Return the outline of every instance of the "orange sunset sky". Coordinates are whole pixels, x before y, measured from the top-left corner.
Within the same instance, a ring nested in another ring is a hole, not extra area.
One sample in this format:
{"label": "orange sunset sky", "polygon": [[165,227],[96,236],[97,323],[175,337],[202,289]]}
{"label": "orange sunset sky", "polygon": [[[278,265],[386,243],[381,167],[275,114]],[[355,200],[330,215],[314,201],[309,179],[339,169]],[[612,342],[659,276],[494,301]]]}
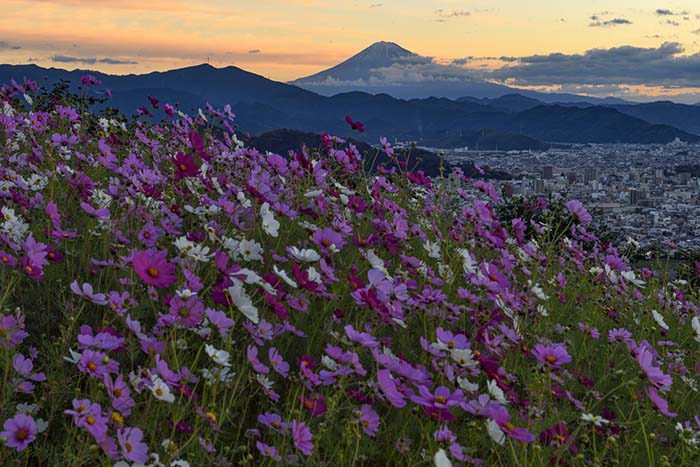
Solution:
{"label": "orange sunset sky", "polygon": [[[0,5],[0,62],[12,64],[32,63],[69,69],[85,68],[118,74],[163,70],[208,62],[215,66],[235,65],[276,80],[287,81],[321,71],[353,55],[377,40],[393,41],[418,54],[433,57],[438,64],[469,56],[460,66],[485,69],[509,65],[493,58],[584,54],[592,49],[608,49],[625,46],[655,51],[667,42],[675,45],[652,67],[634,68],[635,61],[645,60],[644,53],[633,59],[626,75],[575,84],[569,79],[565,86],[584,92],[595,85],[604,91],[611,85],[629,95],[696,95],[700,89],[692,80],[700,66],[700,2],[685,0],[663,2],[644,0],[586,1],[555,0],[435,1],[413,0],[328,1],[318,0],[258,0],[254,1],[208,0],[193,2],[157,0],[3,0]],[[530,76],[511,84],[544,89],[558,89],[561,84]],[[663,79],[655,75],[668,63],[670,67]],[[679,82],[673,82],[674,72],[679,74]]]}

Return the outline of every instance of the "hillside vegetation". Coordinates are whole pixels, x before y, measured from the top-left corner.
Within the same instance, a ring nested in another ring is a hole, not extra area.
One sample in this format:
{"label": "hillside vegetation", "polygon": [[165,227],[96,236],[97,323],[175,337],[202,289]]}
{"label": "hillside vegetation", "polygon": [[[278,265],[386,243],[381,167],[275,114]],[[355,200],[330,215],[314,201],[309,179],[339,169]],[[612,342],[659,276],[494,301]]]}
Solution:
{"label": "hillside vegetation", "polygon": [[[212,466],[277,464],[341,466],[514,465],[698,465],[700,431],[698,382],[700,333],[696,292],[649,269],[632,270],[624,252],[586,230],[592,218],[578,201],[550,207],[543,199],[530,206],[533,216],[502,221],[497,212],[499,195],[490,183],[468,178],[456,168],[450,184],[427,176],[398,157],[387,142],[366,154],[337,138],[323,134],[318,151],[297,150],[290,154],[262,153],[237,141],[233,108],[208,108],[191,117],[154,98],[148,104],[150,117],[129,122],[90,113],[85,100],[100,83],[85,75],[81,96],[38,93],[34,82],[14,83],[0,91],[0,426],[0,465],[49,466]],[[388,163],[367,174],[364,161],[381,155]]]}

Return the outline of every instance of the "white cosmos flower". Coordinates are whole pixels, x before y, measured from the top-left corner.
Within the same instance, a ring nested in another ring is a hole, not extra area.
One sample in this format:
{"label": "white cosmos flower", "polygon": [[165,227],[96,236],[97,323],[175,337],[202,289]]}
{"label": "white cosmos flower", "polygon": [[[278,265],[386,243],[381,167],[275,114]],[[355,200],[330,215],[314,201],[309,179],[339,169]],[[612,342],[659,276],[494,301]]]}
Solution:
{"label": "white cosmos flower", "polygon": [[601,416],[590,414],[592,413],[586,413],[581,415],[581,419],[584,421],[592,422],[594,425],[599,427],[601,426],[609,423],[609,420],[606,419]]}
{"label": "white cosmos flower", "polygon": [[530,279],[527,283],[531,285],[531,292],[539,299],[543,301],[547,301],[550,297],[546,295],[540,285],[536,283],[536,284],[532,285]]}
{"label": "white cosmos flower", "polygon": [[502,405],[507,405],[508,403],[502,390],[497,384],[495,380],[488,380],[487,387],[488,391],[492,398]]}
{"label": "white cosmos flower", "polygon": [[71,349],[69,349],[70,357],[63,357],[64,360],[68,362],[73,364],[77,364],[80,359],[82,355],[82,353],[76,352]]}
{"label": "white cosmos flower", "polygon": [[266,376],[260,373],[256,374],[256,379],[260,385],[264,387],[266,389],[271,390],[274,385],[273,381],[271,380]]}
{"label": "white cosmos flower", "polygon": [[243,283],[236,279],[232,278],[233,285],[227,289],[230,297],[236,307],[251,321],[256,324],[259,322],[259,317],[257,308],[252,303],[251,299],[243,288]]}
{"label": "white cosmos flower", "polygon": [[645,282],[642,280],[637,278],[635,272],[633,271],[623,271],[620,275],[628,282],[629,282],[640,288],[644,288],[644,286]]}
{"label": "white cosmos flower", "polygon": [[[473,352],[469,349],[450,349],[450,355],[453,360],[461,366],[465,368],[472,367],[478,365],[478,362],[474,358]],[[437,343],[438,346],[445,345],[441,343]]]}
{"label": "white cosmos flower", "polygon": [[447,455],[444,449],[440,448],[435,454],[433,459],[436,467],[452,467],[452,464]]}
{"label": "white cosmos flower", "polygon": [[312,266],[310,267],[309,267],[307,271],[309,280],[317,283],[320,284],[322,283],[322,279],[321,276],[316,269]]}
{"label": "white cosmos flower", "polygon": [[279,277],[292,288],[298,288],[298,284],[290,277],[289,276],[286,271],[281,269],[276,266],[278,265],[273,265],[273,270],[278,277]]}
{"label": "white cosmos flower", "polygon": [[487,432],[494,441],[500,445],[505,444],[505,435],[501,429],[495,421],[491,419],[487,419],[486,424]]}
{"label": "white cosmos flower", "polygon": [[222,237],[222,247],[226,250],[228,254],[233,260],[237,260],[239,256],[239,249],[240,241],[236,239],[228,237]]}
{"label": "white cosmos flower", "polygon": [[323,191],[318,189],[316,190],[306,191],[308,192],[304,193],[304,197],[310,198],[317,197],[323,194]]}
{"label": "white cosmos flower", "polygon": [[700,320],[698,316],[694,316],[691,320],[691,325],[694,333],[694,337],[697,342],[700,342]]}
{"label": "white cosmos flower", "polygon": [[472,383],[466,378],[465,378],[458,376],[457,379],[458,384],[463,391],[470,392],[470,393],[477,392],[479,387],[478,384]]}
{"label": "white cosmos flower", "polygon": [[238,246],[238,250],[241,255],[245,261],[258,261],[262,260],[262,255],[263,249],[261,245],[254,240],[243,239],[245,240],[241,240]]}
{"label": "white cosmos flower", "polygon": [[231,366],[230,359],[230,354],[226,351],[217,349],[209,344],[205,344],[205,350],[206,352],[214,362],[222,366],[228,367]]}
{"label": "white cosmos flower", "polygon": [[428,252],[428,256],[435,259],[440,259],[441,257],[439,244],[436,242],[432,242],[428,240],[423,246],[426,251]]}
{"label": "white cosmos flower", "polygon": [[366,258],[372,267],[373,268],[378,270],[384,273],[385,277],[391,280],[392,278],[385,266],[384,261],[377,255],[373,249],[368,249],[366,252]]}
{"label": "white cosmos flower", "polygon": [[337,362],[333,359],[327,355],[323,355],[321,359],[321,363],[327,368],[332,371],[333,371],[337,370],[338,366]]}
{"label": "white cosmos flower", "polygon": [[289,254],[298,261],[303,262],[316,262],[321,258],[318,252],[312,249],[300,249],[294,246],[290,246],[288,249]]}
{"label": "white cosmos flower", "polygon": [[174,246],[178,249],[180,253],[187,253],[195,247],[195,243],[191,241],[184,236],[180,236],[174,243]]}
{"label": "white cosmos flower", "polygon": [[247,277],[243,281],[248,284],[253,284],[257,285],[261,287],[267,292],[272,295],[276,295],[277,291],[272,285],[254,271],[246,268],[242,268],[241,270],[235,273],[235,275],[239,275],[243,274]]}
{"label": "white cosmos flower", "polygon": [[658,326],[662,328],[667,331],[670,329],[669,327],[664,320],[663,316],[657,311],[655,310],[651,310],[652,315]]}
{"label": "white cosmos flower", "polygon": [[476,263],[467,249],[463,248],[457,249],[458,254],[462,257],[463,261],[463,269],[466,274],[472,274],[476,272]]}
{"label": "white cosmos flower", "polygon": [[170,403],[174,402],[175,398],[170,389],[167,385],[159,376],[153,375],[149,389],[157,399]]}
{"label": "white cosmos flower", "polygon": [[215,367],[210,370],[204,367],[201,371],[204,378],[208,381],[214,383],[218,381],[225,384],[228,384],[232,382],[236,374],[236,373],[231,371],[230,367]]}
{"label": "white cosmos flower", "polygon": [[269,203],[265,202],[261,207],[260,212],[262,219],[262,226],[264,231],[269,235],[273,237],[278,237],[278,231],[280,224],[274,217],[273,213],[270,209]]}
{"label": "white cosmos flower", "polygon": [[243,208],[250,208],[252,204],[250,200],[248,200],[243,192],[238,192],[237,195],[237,199]]}
{"label": "white cosmos flower", "polygon": [[204,246],[200,244],[195,244],[195,246],[187,251],[186,254],[189,257],[196,260],[196,261],[205,263],[209,261],[213,254],[209,254],[210,249],[208,246]]}

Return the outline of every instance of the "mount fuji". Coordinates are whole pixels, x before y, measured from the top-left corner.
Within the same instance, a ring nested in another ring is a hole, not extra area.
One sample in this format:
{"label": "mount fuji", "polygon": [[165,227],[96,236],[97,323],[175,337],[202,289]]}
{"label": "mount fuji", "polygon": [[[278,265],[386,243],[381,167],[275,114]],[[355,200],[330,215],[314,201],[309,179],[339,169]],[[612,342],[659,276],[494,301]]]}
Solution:
{"label": "mount fuji", "polygon": [[393,42],[379,41],[339,64],[315,74],[295,80],[289,83],[322,95],[329,96],[345,92],[360,91],[372,94],[385,94],[404,99],[435,97],[454,99],[466,96],[478,98],[495,98],[514,93],[539,100],[544,103],[556,103],[623,104],[628,102],[615,98],[599,98],[562,93],[546,93],[514,88],[488,81],[477,73],[455,65],[442,65],[434,62],[432,58],[423,56],[410,51]]}

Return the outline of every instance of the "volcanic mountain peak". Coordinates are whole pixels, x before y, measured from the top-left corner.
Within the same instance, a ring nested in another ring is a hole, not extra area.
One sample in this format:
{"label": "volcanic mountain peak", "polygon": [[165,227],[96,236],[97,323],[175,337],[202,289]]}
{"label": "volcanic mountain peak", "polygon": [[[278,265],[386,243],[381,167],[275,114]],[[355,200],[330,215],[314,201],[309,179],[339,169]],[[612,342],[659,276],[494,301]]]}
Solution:
{"label": "volcanic mountain peak", "polygon": [[379,41],[371,45],[354,56],[347,60],[348,61],[354,60],[391,62],[406,57],[414,57],[418,55],[404,48],[393,42]]}

